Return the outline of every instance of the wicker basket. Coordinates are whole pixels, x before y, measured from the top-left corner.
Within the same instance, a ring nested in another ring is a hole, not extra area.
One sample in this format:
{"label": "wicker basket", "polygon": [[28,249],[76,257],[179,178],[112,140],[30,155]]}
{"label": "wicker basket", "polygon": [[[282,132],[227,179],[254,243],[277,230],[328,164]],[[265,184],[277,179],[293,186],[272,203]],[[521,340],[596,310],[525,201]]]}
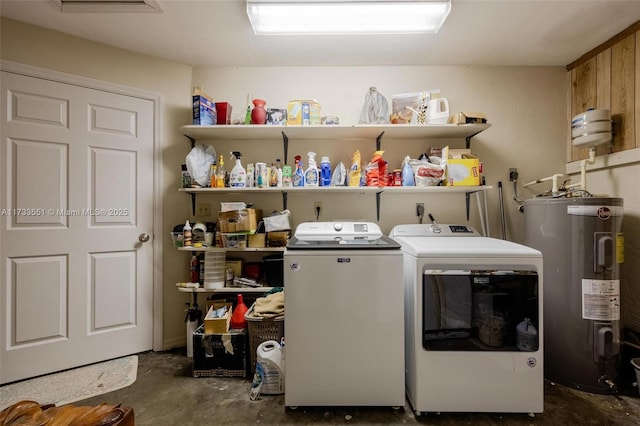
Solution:
{"label": "wicker basket", "polygon": [[255,304],[255,302],[250,308],[244,316],[247,321],[249,345],[251,372],[255,374],[255,369],[257,354],[257,349],[260,344],[269,340],[273,340],[280,342],[284,335],[284,316],[280,317],[266,319],[252,316]]}

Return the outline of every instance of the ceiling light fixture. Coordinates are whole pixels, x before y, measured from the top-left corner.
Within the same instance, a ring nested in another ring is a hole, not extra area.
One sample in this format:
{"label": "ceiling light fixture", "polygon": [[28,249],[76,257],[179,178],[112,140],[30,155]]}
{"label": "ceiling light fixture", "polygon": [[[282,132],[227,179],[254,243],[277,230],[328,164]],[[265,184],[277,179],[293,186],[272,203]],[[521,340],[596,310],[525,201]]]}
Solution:
{"label": "ceiling light fixture", "polygon": [[405,1],[371,0],[364,1],[352,0],[247,0],[247,13],[255,34],[266,35],[303,34],[317,35],[322,34],[403,34],[436,33],[443,24],[451,9],[451,0],[409,0]]}

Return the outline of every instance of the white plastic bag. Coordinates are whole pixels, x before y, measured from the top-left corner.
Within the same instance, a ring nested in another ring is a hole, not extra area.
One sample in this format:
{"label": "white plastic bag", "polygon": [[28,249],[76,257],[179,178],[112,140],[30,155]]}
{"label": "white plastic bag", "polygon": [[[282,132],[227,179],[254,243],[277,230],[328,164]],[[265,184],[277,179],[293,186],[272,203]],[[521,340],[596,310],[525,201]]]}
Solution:
{"label": "white plastic bag", "polygon": [[389,115],[389,107],[387,99],[382,94],[377,91],[376,87],[370,87],[370,88],[365,97],[365,101],[360,115],[359,124],[384,124],[390,122]]}
{"label": "white plastic bag", "polygon": [[211,164],[216,161],[216,150],[210,145],[198,144],[190,151],[186,158],[187,169],[193,181],[204,187],[209,186],[211,169]]}
{"label": "white plastic bag", "polygon": [[291,228],[289,220],[290,212],[289,210],[282,210],[284,211],[274,213],[270,216],[264,217],[263,219],[265,226],[265,231],[268,232],[286,230],[290,230]]}

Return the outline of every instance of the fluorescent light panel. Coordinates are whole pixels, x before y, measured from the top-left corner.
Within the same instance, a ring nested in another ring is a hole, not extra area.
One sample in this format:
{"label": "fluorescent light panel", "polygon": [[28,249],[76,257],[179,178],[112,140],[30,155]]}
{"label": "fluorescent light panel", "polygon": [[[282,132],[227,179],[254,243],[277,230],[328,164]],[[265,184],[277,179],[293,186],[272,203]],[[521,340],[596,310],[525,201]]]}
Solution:
{"label": "fluorescent light panel", "polygon": [[247,12],[255,34],[399,34],[436,33],[443,24],[451,9],[451,1],[403,1],[399,2],[385,1],[303,2],[284,2],[255,1],[247,0]]}

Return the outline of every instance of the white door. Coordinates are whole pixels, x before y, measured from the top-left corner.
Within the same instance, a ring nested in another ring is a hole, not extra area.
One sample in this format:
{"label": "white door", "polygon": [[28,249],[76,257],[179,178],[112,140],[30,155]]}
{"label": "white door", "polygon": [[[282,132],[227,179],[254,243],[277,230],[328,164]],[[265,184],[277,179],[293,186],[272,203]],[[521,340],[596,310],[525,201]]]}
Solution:
{"label": "white door", "polygon": [[153,334],[153,249],[151,241],[141,243],[140,235],[153,233],[153,149],[154,109],[152,101],[3,71],[1,80],[0,217],[0,314],[0,384],[152,349]]}

